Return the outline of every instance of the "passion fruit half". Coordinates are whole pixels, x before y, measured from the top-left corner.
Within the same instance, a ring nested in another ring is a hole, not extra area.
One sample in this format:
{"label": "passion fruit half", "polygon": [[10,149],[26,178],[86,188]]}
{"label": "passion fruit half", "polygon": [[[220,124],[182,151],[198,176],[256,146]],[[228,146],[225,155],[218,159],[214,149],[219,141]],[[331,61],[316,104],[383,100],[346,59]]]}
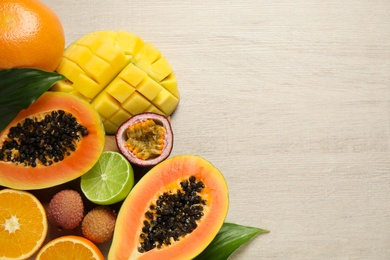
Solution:
{"label": "passion fruit half", "polygon": [[150,112],[137,114],[122,124],[118,129],[116,135],[116,143],[119,150],[132,164],[145,167],[149,166],[153,166],[166,159],[170,155],[173,145],[173,134],[170,122],[169,122],[168,118],[162,115]]}

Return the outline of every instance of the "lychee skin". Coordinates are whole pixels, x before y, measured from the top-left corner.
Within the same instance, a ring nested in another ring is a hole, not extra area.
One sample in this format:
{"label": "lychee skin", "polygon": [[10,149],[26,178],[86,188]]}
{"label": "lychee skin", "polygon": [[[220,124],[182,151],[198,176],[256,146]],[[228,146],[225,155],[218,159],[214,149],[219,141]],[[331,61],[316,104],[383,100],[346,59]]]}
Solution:
{"label": "lychee skin", "polygon": [[67,190],[63,190],[54,195],[49,204],[47,211],[47,217],[49,222],[60,229],[65,229],[70,230],[74,229],[79,226],[83,218],[84,214],[84,205],[81,196],[77,191],[68,189]]}
{"label": "lychee skin", "polygon": [[83,236],[95,243],[102,243],[107,241],[112,238],[116,221],[116,214],[112,209],[107,206],[97,206],[87,213],[84,218],[81,224],[81,228]]}

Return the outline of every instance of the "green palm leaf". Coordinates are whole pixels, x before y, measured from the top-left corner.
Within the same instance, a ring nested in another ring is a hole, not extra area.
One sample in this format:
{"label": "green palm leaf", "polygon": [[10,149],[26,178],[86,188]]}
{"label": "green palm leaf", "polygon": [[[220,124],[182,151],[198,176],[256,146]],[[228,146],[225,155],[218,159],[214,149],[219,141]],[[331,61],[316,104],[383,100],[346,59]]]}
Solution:
{"label": "green palm leaf", "polygon": [[248,242],[252,239],[257,235],[263,233],[267,233],[270,231],[254,227],[244,226],[232,223],[224,223],[222,227],[215,238],[203,252],[193,260],[225,260],[237,249],[244,244]]}
{"label": "green palm leaf", "polygon": [[31,104],[55,83],[60,80],[66,79],[63,75],[53,72],[44,71],[39,69],[31,68],[20,68],[18,69],[12,69],[0,70],[0,131],[2,131],[16,116],[21,110],[26,108]]}

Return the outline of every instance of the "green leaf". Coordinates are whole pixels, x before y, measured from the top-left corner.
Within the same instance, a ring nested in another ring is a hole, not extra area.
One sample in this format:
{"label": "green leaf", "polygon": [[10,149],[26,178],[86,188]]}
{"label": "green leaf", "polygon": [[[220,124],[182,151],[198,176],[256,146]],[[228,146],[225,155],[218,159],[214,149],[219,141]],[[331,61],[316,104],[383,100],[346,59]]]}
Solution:
{"label": "green leaf", "polygon": [[31,104],[55,83],[60,80],[66,79],[63,75],[56,73],[33,68],[19,68],[17,69],[12,69],[0,70],[0,131],[2,131],[16,116],[20,111],[26,108]]}
{"label": "green leaf", "polygon": [[257,235],[263,233],[268,233],[270,231],[254,227],[244,226],[232,223],[224,223],[222,227],[214,239],[204,251],[193,260],[225,260],[237,249],[244,244],[248,242],[252,239]]}

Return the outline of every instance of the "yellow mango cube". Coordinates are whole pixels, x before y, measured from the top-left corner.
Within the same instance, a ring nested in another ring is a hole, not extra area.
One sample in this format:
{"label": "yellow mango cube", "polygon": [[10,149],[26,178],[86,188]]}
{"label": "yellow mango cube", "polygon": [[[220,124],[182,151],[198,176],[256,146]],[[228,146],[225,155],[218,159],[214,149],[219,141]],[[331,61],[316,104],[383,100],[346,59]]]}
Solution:
{"label": "yellow mango cube", "polygon": [[113,69],[115,74],[119,73],[128,63],[130,60],[120,49],[107,43],[103,43],[96,52],[97,56],[103,59],[110,64]]}
{"label": "yellow mango cube", "polygon": [[109,83],[115,76],[114,71],[108,62],[107,62],[100,58],[96,56],[93,56],[90,61],[86,64],[85,69],[88,75],[99,83],[103,85],[105,85]]}
{"label": "yellow mango cube", "polygon": [[114,134],[118,128],[118,125],[115,124],[108,119],[106,119],[102,121],[103,123],[103,125],[107,134]]}
{"label": "yellow mango cube", "polygon": [[69,59],[69,57],[73,51],[73,50],[77,48],[78,45],[77,44],[73,44],[71,45],[70,45],[65,49],[63,54],[63,58],[65,58]]}
{"label": "yellow mango cube", "polygon": [[133,86],[136,87],[147,75],[146,73],[138,68],[133,64],[130,63],[119,75],[121,78]]}
{"label": "yellow mango cube", "polygon": [[140,62],[150,64],[154,63],[156,60],[160,58],[161,54],[160,52],[155,46],[150,43],[145,43],[143,47],[139,52],[134,58],[135,62],[136,63]]}
{"label": "yellow mango cube", "polygon": [[104,87],[104,85],[99,84],[87,76],[88,75],[80,74],[78,80],[74,82],[73,87],[76,90],[86,97],[90,99],[93,99]]}
{"label": "yellow mango cube", "polygon": [[148,77],[145,77],[144,79],[136,88],[139,92],[140,93],[147,98],[147,99],[152,100],[158,95],[163,88],[162,86],[152,79]]}
{"label": "yellow mango cube", "polygon": [[58,68],[60,71],[61,69],[61,74],[65,76],[70,82],[74,82],[78,81],[81,75],[85,75],[85,72],[75,63],[67,59],[63,59],[60,64]]}
{"label": "yellow mango cube", "polygon": [[69,93],[70,92],[74,90],[73,88],[73,84],[67,80],[63,80],[58,82],[50,88],[50,91],[63,92]]}
{"label": "yellow mango cube", "polygon": [[87,47],[83,46],[75,45],[76,46],[73,50],[68,56],[68,59],[72,61],[77,64],[80,68],[85,69],[85,64],[93,57],[93,53]]}
{"label": "yellow mango cube", "polygon": [[160,83],[164,88],[177,98],[179,99],[179,92],[178,92],[176,76],[172,73],[162,81]]}
{"label": "yellow mango cube", "polygon": [[166,114],[157,108],[155,105],[151,104],[150,106],[145,109],[145,112],[157,113],[158,114],[166,116]]}
{"label": "yellow mango cube", "polygon": [[99,38],[96,34],[92,33],[90,34],[88,34],[76,41],[75,45],[79,45],[84,46],[91,50],[94,54],[99,47],[100,47],[103,42],[104,39],[103,38]]}
{"label": "yellow mango cube", "polygon": [[179,100],[169,92],[167,90],[163,89],[159,94],[152,102],[166,115],[170,115],[176,107],[178,104]]}
{"label": "yellow mango cube", "polygon": [[119,102],[122,103],[135,91],[136,91],[135,88],[120,78],[115,78],[107,87],[105,91],[113,97]]}
{"label": "yellow mango cube", "polygon": [[132,33],[127,32],[120,30],[119,30],[117,35],[116,42],[117,46],[119,46],[124,52],[124,53],[130,57],[133,57],[136,52],[137,54],[144,44],[143,40],[138,36]]}
{"label": "yellow mango cube", "polygon": [[131,96],[122,103],[122,107],[130,113],[134,115],[137,114],[142,113],[148,106],[149,108],[150,103],[148,100],[137,92],[134,92]]}
{"label": "yellow mango cube", "polygon": [[124,109],[120,109],[111,116],[109,120],[118,127],[124,122],[130,118],[131,116],[132,118],[132,114],[131,114],[125,110]]}
{"label": "yellow mango cube", "polygon": [[120,104],[112,97],[108,94],[104,92],[102,92],[91,102],[92,106],[105,118],[110,118],[114,113],[120,109]]}
{"label": "yellow mango cube", "polygon": [[152,76],[156,81],[160,82],[164,79],[170,75],[172,75],[172,69],[167,60],[163,57],[161,57],[161,58],[152,64],[151,63],[151,68],[150,73],[153,74]]}

